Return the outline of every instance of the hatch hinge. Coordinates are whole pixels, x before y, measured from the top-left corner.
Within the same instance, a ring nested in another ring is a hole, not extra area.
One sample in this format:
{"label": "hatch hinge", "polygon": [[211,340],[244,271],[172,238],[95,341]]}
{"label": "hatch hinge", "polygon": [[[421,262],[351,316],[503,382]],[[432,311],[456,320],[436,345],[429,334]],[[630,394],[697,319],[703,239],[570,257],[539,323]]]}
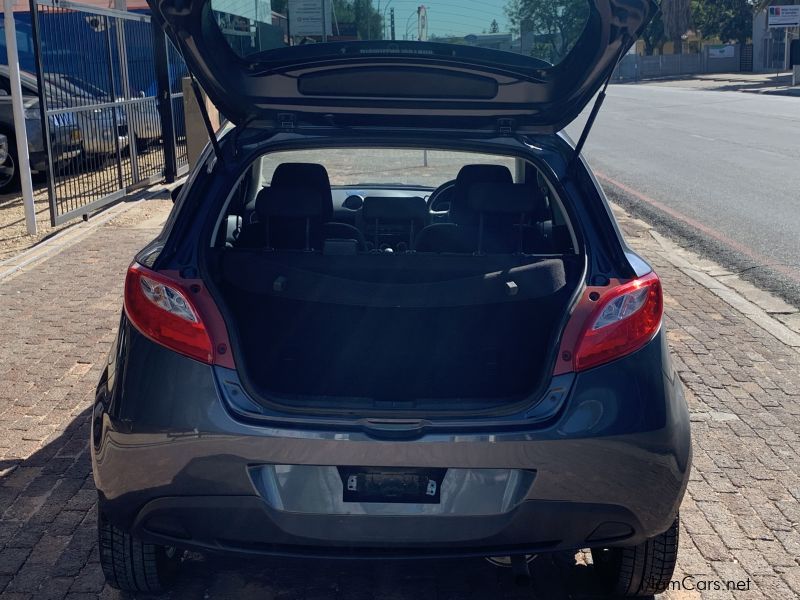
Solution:
{"label": "hatch hinge", "polygon": [[515,120],[511,118],[501,118],[497,120],[497,130],[500,135],[507,136],[512,135],[515,125]]}
{"label": "hatch hinge", "polygon": [[277,118],[277,124],[279,129],[290,132],[295,130],[296,124],[296,116],[291,113],[278,113]]}

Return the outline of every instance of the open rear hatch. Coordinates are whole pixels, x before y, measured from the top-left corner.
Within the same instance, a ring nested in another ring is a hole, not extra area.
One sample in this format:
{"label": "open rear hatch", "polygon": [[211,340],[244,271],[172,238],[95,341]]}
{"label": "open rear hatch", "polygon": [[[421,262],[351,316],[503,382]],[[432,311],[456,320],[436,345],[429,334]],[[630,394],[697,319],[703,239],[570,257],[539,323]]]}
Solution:
{"label": "open rear hatch", "polygon": [[396,37],[394,21],[370,8],[366,17],[340,15],[343,4],[319,2],[319,15],[300,13],[300,7],[308,8],[309,2],[290,2],[288,15],[272,13],[264,0],[246,3],[235,0],[148,0],[154,14],[183,54],[191,70],[216,106],[234,123],[270,127],[288,118],[293,122],[392,127],[446,127],[472,129],[497,126],[498,119],[510,120],[516,131],[558,132],[576,117],[597,91],[658,9],[652,0],[555,0],[547,5],[547,15],[539,4],[520,2],[508,17],[502,7],[465,5],[451,16],[445,7],[420,8],[407,18],[400,14],[398,28],[405,22],[407,40],[383,39]]}

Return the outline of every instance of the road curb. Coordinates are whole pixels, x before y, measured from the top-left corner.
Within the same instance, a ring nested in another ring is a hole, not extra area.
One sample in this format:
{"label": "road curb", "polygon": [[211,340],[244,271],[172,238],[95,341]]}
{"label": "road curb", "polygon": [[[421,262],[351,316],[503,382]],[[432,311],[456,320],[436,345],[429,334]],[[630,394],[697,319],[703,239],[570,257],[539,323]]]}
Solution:
{"label": "road curb", "polygon": [[[761,307],[718,279],[723,276],[730,277],[723,267],[719,266],[718,271],[722,275],[714,276],[697,268],[700,261],[700,257],[680,246],[657,232],[650,225],[646,224],[649,233],[662,249],[661,256],[680,271],[721,299],[775,338],[800,353],[800,335],[772,316]],[[697,260],[691,260],[691,256],[697,256]]]}

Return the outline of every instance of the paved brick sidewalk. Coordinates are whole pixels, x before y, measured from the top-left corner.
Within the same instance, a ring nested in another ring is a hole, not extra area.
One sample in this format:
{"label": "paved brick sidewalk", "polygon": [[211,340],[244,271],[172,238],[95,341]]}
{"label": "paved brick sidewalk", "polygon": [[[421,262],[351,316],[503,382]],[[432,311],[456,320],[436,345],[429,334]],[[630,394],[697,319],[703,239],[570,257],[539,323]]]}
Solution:
{"label": "paved brick sidewalk", "polygon": [[731,73],[701,74],[681,77],[652,79],[639,81],[638,84],[664,86],[698,90],[717,91],[733,91],[771,95],[800,96],[800,87],[792,86],[792,78],[791,73],[776,74],[772,72],[768,73]]}
{"label": "paved brick sidewalk", "polygon": [[[117,598],[116,592],[104,587],[95,542],[94,494],[87,447],[89,406],[119,315],[124,270],[134,252],[153,236],[170,203],[146,201],[51,259],[0,284],[0,594],[4,598]],[[682,546],[677,579],[691,574],[695,585],[722,580],[751,581],[748,592],[708,591],[702,598],[786,599],[800,596],[800,353],[786,346],[672,266],[645,227],[625,217],[621,223],[632,244],[653,262],[664,281],[669,337],[681,377],[686,385],[694,427],[695,467],[683,511]],[[185,564],[173,598],[301,598],[316,599],[539,598],[592,597],[592,568],[579,553],[536,559],[533,587],[515,587],[509,571],[497,569],[480,560],[421,563],[386,563],[237,561],[190,556]],[[663,596],[671,599],[701,597],[697,591],[673,591]]]}

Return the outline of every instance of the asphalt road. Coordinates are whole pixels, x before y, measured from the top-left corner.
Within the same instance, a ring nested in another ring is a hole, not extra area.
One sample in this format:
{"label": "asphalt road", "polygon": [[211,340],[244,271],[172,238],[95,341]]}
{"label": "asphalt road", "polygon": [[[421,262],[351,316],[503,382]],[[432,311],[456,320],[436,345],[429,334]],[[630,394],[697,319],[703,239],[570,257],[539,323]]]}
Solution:
{"label": "asphalt road", "polygon": [[[800,98],[717,91],[706,91],[642,84],[609,86],[608,96],[583,151],[610,199],[648,221],[679,242],[714,259],[731,270],[800,307]],[[567,130],[576,141],[588,111]]]}

